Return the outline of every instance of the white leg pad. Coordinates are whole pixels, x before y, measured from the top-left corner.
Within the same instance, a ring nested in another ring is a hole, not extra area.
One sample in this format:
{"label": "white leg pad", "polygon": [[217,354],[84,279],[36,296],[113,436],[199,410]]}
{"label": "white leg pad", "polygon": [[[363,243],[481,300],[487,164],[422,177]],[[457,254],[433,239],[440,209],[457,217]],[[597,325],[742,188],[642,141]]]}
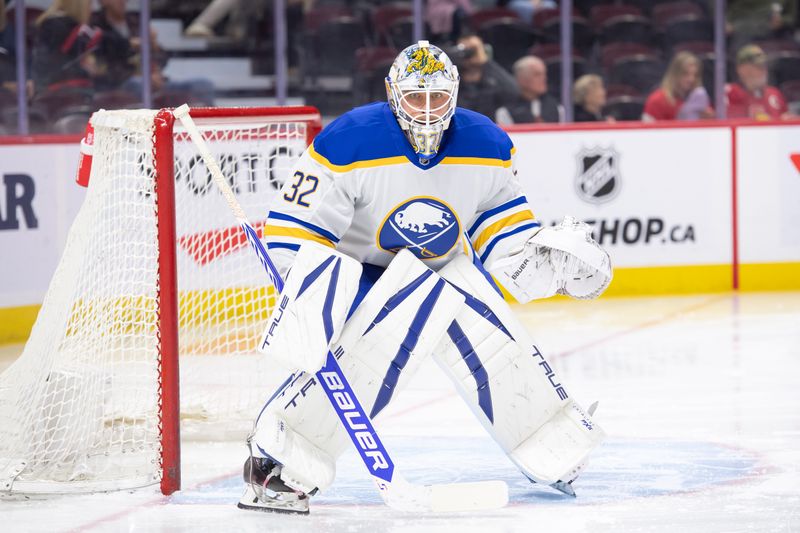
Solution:
{"label": "white leg pad", "polygon": [[307,372],[315,372],[323,365],[328,346],[337,341],[344,326],[349,307],[357,291],[363,266],[353,258],[317,243],[310,242],[302,245],[295,258],[289,278],[271,315],[258,349],[267,357],[280,359],[288,368],[298,368]]}
{"label": "white leg pad", "polygon": [[[330,347],[344,374],[367,412],[374,418],[405,387],[424,359],[439,343],[448,326],[462,306],[464,297],[425,265],[410,252],[404,250],[399,253],[370,291],[344,327],[338,345]],[[297,482],[297,486],[282,476],[286,484],[307,492],[307,487],[326,489],[333,480],[335,472],[334,462],[349,444],[348,436],[314,375],[302,373],[296,377],[265,407],[256,423],[253,448],[279,461]]]}
{"label": "white leg pad", "polygon": [[[257,457],[269,457],[282,464],[281,479],[289,486],[307,493],[318,487],[327,487],[333,482],[335,475],[335,459],[326,451],[312,443],[301,434],[290,427],[288,423],[275,413],[266,411],[259,419],[253,441],[252,454]],[[301,469],[295,466],[302,465]]]}
{"label": "white leg pad", "polygon": [[456,385],[460,393],[487,430],[509,456],[528,477],[540,483],[550,484],[566,478],[603,439],[603,431],[569,396],[566,390],[511,309],[466,256],[456,258],[438,273],[469,296],[434,354],[436,360]]}

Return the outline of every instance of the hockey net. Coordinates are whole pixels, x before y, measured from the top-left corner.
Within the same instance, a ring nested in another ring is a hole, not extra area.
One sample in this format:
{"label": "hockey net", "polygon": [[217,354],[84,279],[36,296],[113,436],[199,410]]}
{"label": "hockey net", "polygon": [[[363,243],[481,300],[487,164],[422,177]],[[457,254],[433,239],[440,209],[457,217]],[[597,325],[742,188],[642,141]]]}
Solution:
{"label": "hockey net", "polygon": [[[191,142],[167,111],[100,111],[92,117],[95,135],[91,176],[84,203],[70,230],[65,249],[21,358],[0,376],[0,493],[54,493],[127,489],[161,482],[162,493],[179,489],[179,433],[228,438],[244,438],[269,392],[262,383],[268,365],[254,351],[274,298],[264,273]],[[320,126],[319,113],[312,107],[262,109],[196,109],[191,112],[256,230],[263,226],[270,200]]]}

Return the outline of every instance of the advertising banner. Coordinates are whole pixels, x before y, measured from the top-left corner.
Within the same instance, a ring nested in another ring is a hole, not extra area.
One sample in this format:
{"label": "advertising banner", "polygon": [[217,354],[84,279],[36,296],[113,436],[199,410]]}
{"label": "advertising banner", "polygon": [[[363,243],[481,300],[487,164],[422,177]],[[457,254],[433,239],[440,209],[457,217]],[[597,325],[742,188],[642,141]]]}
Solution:
{"label": "advertising banner", "polygon": [[610,253],[616,267],[730,264],[732,254],[731,155],[731,128],[587,130],[511,133],[517,151],[517,164],[520,180],[537,217],[545,224],[554,224],[567,214],[586,221],[594,227],[594,236]]}
{"label": "advertising banner", "polygon": [[791,261],[800,262],[800,170],[800,126],[760,126],[756,127],[741,127],[737,129],[737,145],[739,260],[743,263],[758,263]]}
{"label": "advertising banner", "polygon": [[74,183],[78,159],[78,142],[62,144],[36,144],[0,145],[0,308],[40,304],[62,252],[67,233],[85,195],[85,189]]}

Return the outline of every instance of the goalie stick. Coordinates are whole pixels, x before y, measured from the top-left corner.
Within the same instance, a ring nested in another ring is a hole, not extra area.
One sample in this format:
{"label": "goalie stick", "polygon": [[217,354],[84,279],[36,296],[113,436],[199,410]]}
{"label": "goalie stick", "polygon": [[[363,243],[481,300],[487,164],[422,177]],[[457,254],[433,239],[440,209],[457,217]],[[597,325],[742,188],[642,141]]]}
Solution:
{"label": "goalie stick", "polygon": [[[316,377],[378,488],[382,498],[387,505],[398,510],[443,512],[450,511],[474,511],[500,508],[508,503],[508,487],[504,481],[488,481],[448,484],[418,485],[406,481],[398,471],[373,426],[372,422],[345,377],[335,356],[329,350],[324,366],[316,372]],[[173,110],[173,115],[180,120],[198,150],[212,177],[265,269],[275,289],[279,294],[283,289],[283,280],[241,207],[204,139],[191,117],[189,106],[185,104]],[[358,431],[353,426],[353,419],[358,419]],[[351,400],[340,402],[337,397]]]}

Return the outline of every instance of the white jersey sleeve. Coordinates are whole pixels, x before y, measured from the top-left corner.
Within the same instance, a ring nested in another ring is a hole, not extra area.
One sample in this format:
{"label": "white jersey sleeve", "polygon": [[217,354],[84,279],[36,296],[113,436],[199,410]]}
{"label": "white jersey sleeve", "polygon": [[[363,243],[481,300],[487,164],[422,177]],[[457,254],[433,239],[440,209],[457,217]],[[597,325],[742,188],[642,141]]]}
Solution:
{"label": "white jersey sleeve", "polygon": [[522,246],[532,234],[540,228],[540,224],[536,219],[518,180],[515,162],[515,149],[512,147],[512,164],[495,183],[494,190],[480,206],[476,214],[467,226],[467,234],[478,257],[487,268],[495,259],[507,256],[509,252]]}
{"label": "white jersey sleeve", "polygon": [[263,234],[263,238],[271,257],[283,276],[288,271],[301,244],[306,241],[312,241],[335,249],[341,237],[350,225],[353,215],[353,202],[351,192],[347,190],[347,177],[336,176],[327,168],[316,161],[311,155],[314,148],[312,144],[301,156],[292,172],[271,204]]}

